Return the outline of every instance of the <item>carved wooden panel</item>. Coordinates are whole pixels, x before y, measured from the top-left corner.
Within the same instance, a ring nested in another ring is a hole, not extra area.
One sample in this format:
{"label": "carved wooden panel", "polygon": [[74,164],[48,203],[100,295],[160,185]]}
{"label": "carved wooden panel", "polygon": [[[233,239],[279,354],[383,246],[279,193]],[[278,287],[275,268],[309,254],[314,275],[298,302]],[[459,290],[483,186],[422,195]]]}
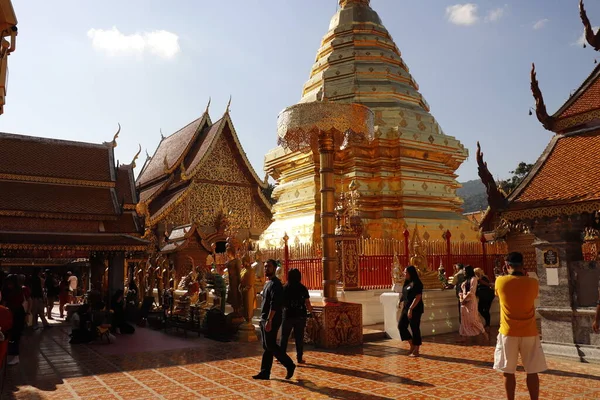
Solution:
{"label": "carved wooden panel", "polygon": [[194,178],[233,183],[244,184],[250,183],[239,166],[233,153],[225,137],[221,135],[212,151],[209,155],[208,160],[203,163],[200,169]]}

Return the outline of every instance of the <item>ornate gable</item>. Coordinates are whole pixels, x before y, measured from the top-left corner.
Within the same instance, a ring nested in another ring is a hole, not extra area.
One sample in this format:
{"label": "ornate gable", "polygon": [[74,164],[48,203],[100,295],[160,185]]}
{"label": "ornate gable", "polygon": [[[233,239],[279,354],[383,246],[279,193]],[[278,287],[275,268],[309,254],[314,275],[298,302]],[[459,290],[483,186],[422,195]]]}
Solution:
{"label": "ornate gable", "polygon": [[220,135],[211,151],[204,156],[204,162],[199,167],[193,178],[196,179],[238,184],[249,185],[250,182],[241,169],[245,167],[239,164],[241,164],[236,158],[227,139],[224,135]]}

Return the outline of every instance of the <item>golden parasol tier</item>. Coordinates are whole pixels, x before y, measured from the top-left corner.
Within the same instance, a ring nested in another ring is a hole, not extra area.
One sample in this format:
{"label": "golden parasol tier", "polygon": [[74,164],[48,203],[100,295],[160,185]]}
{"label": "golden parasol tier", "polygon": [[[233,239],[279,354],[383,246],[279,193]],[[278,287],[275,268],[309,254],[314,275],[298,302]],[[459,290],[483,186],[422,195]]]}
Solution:
{"label": "golden parasol tier", "polygon": [[323,255],[323,296],[326,303],[337,302],[337,275],[336,270],[337,262],[335,246],[335,195],[334,172],[334,153],[337,148],[353,143],[366,142],[372,140],[374,131],[374,114],[369,108],[362,105],[324,102],[314,102],[298,104],[287,108],[279,115],[278,122],[279,145],[290,151],[312,151],[319,154],[320,166],[321,220],[321,232]]}

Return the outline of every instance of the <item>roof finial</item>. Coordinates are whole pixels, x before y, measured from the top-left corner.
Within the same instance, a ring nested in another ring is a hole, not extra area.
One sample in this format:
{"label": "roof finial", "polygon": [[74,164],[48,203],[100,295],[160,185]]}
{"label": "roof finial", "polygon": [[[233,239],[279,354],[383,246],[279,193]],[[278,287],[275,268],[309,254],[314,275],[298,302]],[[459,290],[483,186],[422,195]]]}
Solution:
{"label": "roof finial", "polygon": [[232,99],[232,98],[231,94],[226,108],[226,112],[224,113],[229,114],[230,112],[230,107]]}
{"label": "roof finial", "polygon": [[162,132],[162,128],[159,128],[160,133],[161,137],[161,141],[165,139],[165,138]]}
{"label": "roof finial", "polygon": [[489,206],[494,211],[504,210],[507,204],[506,198],[498,188],[497,184],[488,168],[487,164],[484,160],[479,141],[477,143],[477,149],[476,158],[478,166],[478,174],[485,187]]}
{"label": "roof finial", "polygon": [[145,151],[147,160],[151,159],[151,156],[149,154],[147,148]]}
{"label": "roof finial", "polygon": [[118,147],[117,146],[117,141],[116,141],[120,133],[121,127],[119,122],[118,125],[118,129],[113,138],[112,142],[109,144],[114,148]]}
{"label": "roof finial", "polygon": [[[588,19],[586,11],[584,5],[583,0],[580,0],[579,6],[580,12],[580,16],[584,26],[584,36],[587,41],[596,51],[600,51],[600,29],[594,34],[590,20]],[[584,45],[585,48],[585,42]]]}
{"label": "roof finial", "polygon": [[541,122],[545,129],[552,131],[552,127],[554,120],[554,118],[548,115],[544,101],[542,93],[539,87],[539,84],[537,80],[536,72],[534,63],[532,63],[531,76],[531,90],[536,103],[536,115],[539,121]]}
{"label": "roof finial", "polygon": [[141,148],[141,144],[139,144],[139,149],[137,153],[135,155],[133,159],[131,164],[132,168],[136,168],[136,161],[138,158],[140,154],[142,149]]}
{"label": "roof finial", "polygon": [[208,114],[209,113],[209,109],[211,104],[211,98],[209,95],[209,99],[208,102],[206,106],[205,114]]}

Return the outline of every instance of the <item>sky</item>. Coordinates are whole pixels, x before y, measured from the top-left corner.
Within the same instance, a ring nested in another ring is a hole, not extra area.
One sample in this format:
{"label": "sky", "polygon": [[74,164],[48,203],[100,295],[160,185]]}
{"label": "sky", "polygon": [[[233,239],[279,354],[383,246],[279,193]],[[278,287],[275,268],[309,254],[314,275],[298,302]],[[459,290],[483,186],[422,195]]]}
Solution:
{"label": "sky", "polygon": [[[264,153],[276,146],[276,119],[281,110],[298,102],[323,37],[338,6],[338,0],[170,0],[112,0],[94,1],[72,0],[13,0],[19,31],[16,51],[9,57],[9,77],[4,115],[0,116],[0,131],[99,143],[111,140],[120,122],[122,128],[115,153],[121,163],[130,163],[140,143],[143,152],[137,168],[143,164],[145,149],[152,155],[162,134],[169,135],[201,115],[210,97],[213,122],[221,117],[231,96],[231,116],[245,151],[259,176],[263,176]],[[458,169],[459,181],[477,179],[476,142],[480,141],[492,174],[505,179],[520,161],[535,162],[552,137],[528,111],[535,105],[528,86],[531,63],[536,62],[539,81],[549,112],[554,113],[593,70],[595,57],[600,57],[593,49],[581,47],[582,26],[578,10],[578,0],[531,0],[458,2],[453,0],[371,0],[372,5],[395,40],[434,115],[446,133],[459,139],[470,151],[470,158]],[[593,25],[600,25],[600,3],[587,0],[586,8]]]}

